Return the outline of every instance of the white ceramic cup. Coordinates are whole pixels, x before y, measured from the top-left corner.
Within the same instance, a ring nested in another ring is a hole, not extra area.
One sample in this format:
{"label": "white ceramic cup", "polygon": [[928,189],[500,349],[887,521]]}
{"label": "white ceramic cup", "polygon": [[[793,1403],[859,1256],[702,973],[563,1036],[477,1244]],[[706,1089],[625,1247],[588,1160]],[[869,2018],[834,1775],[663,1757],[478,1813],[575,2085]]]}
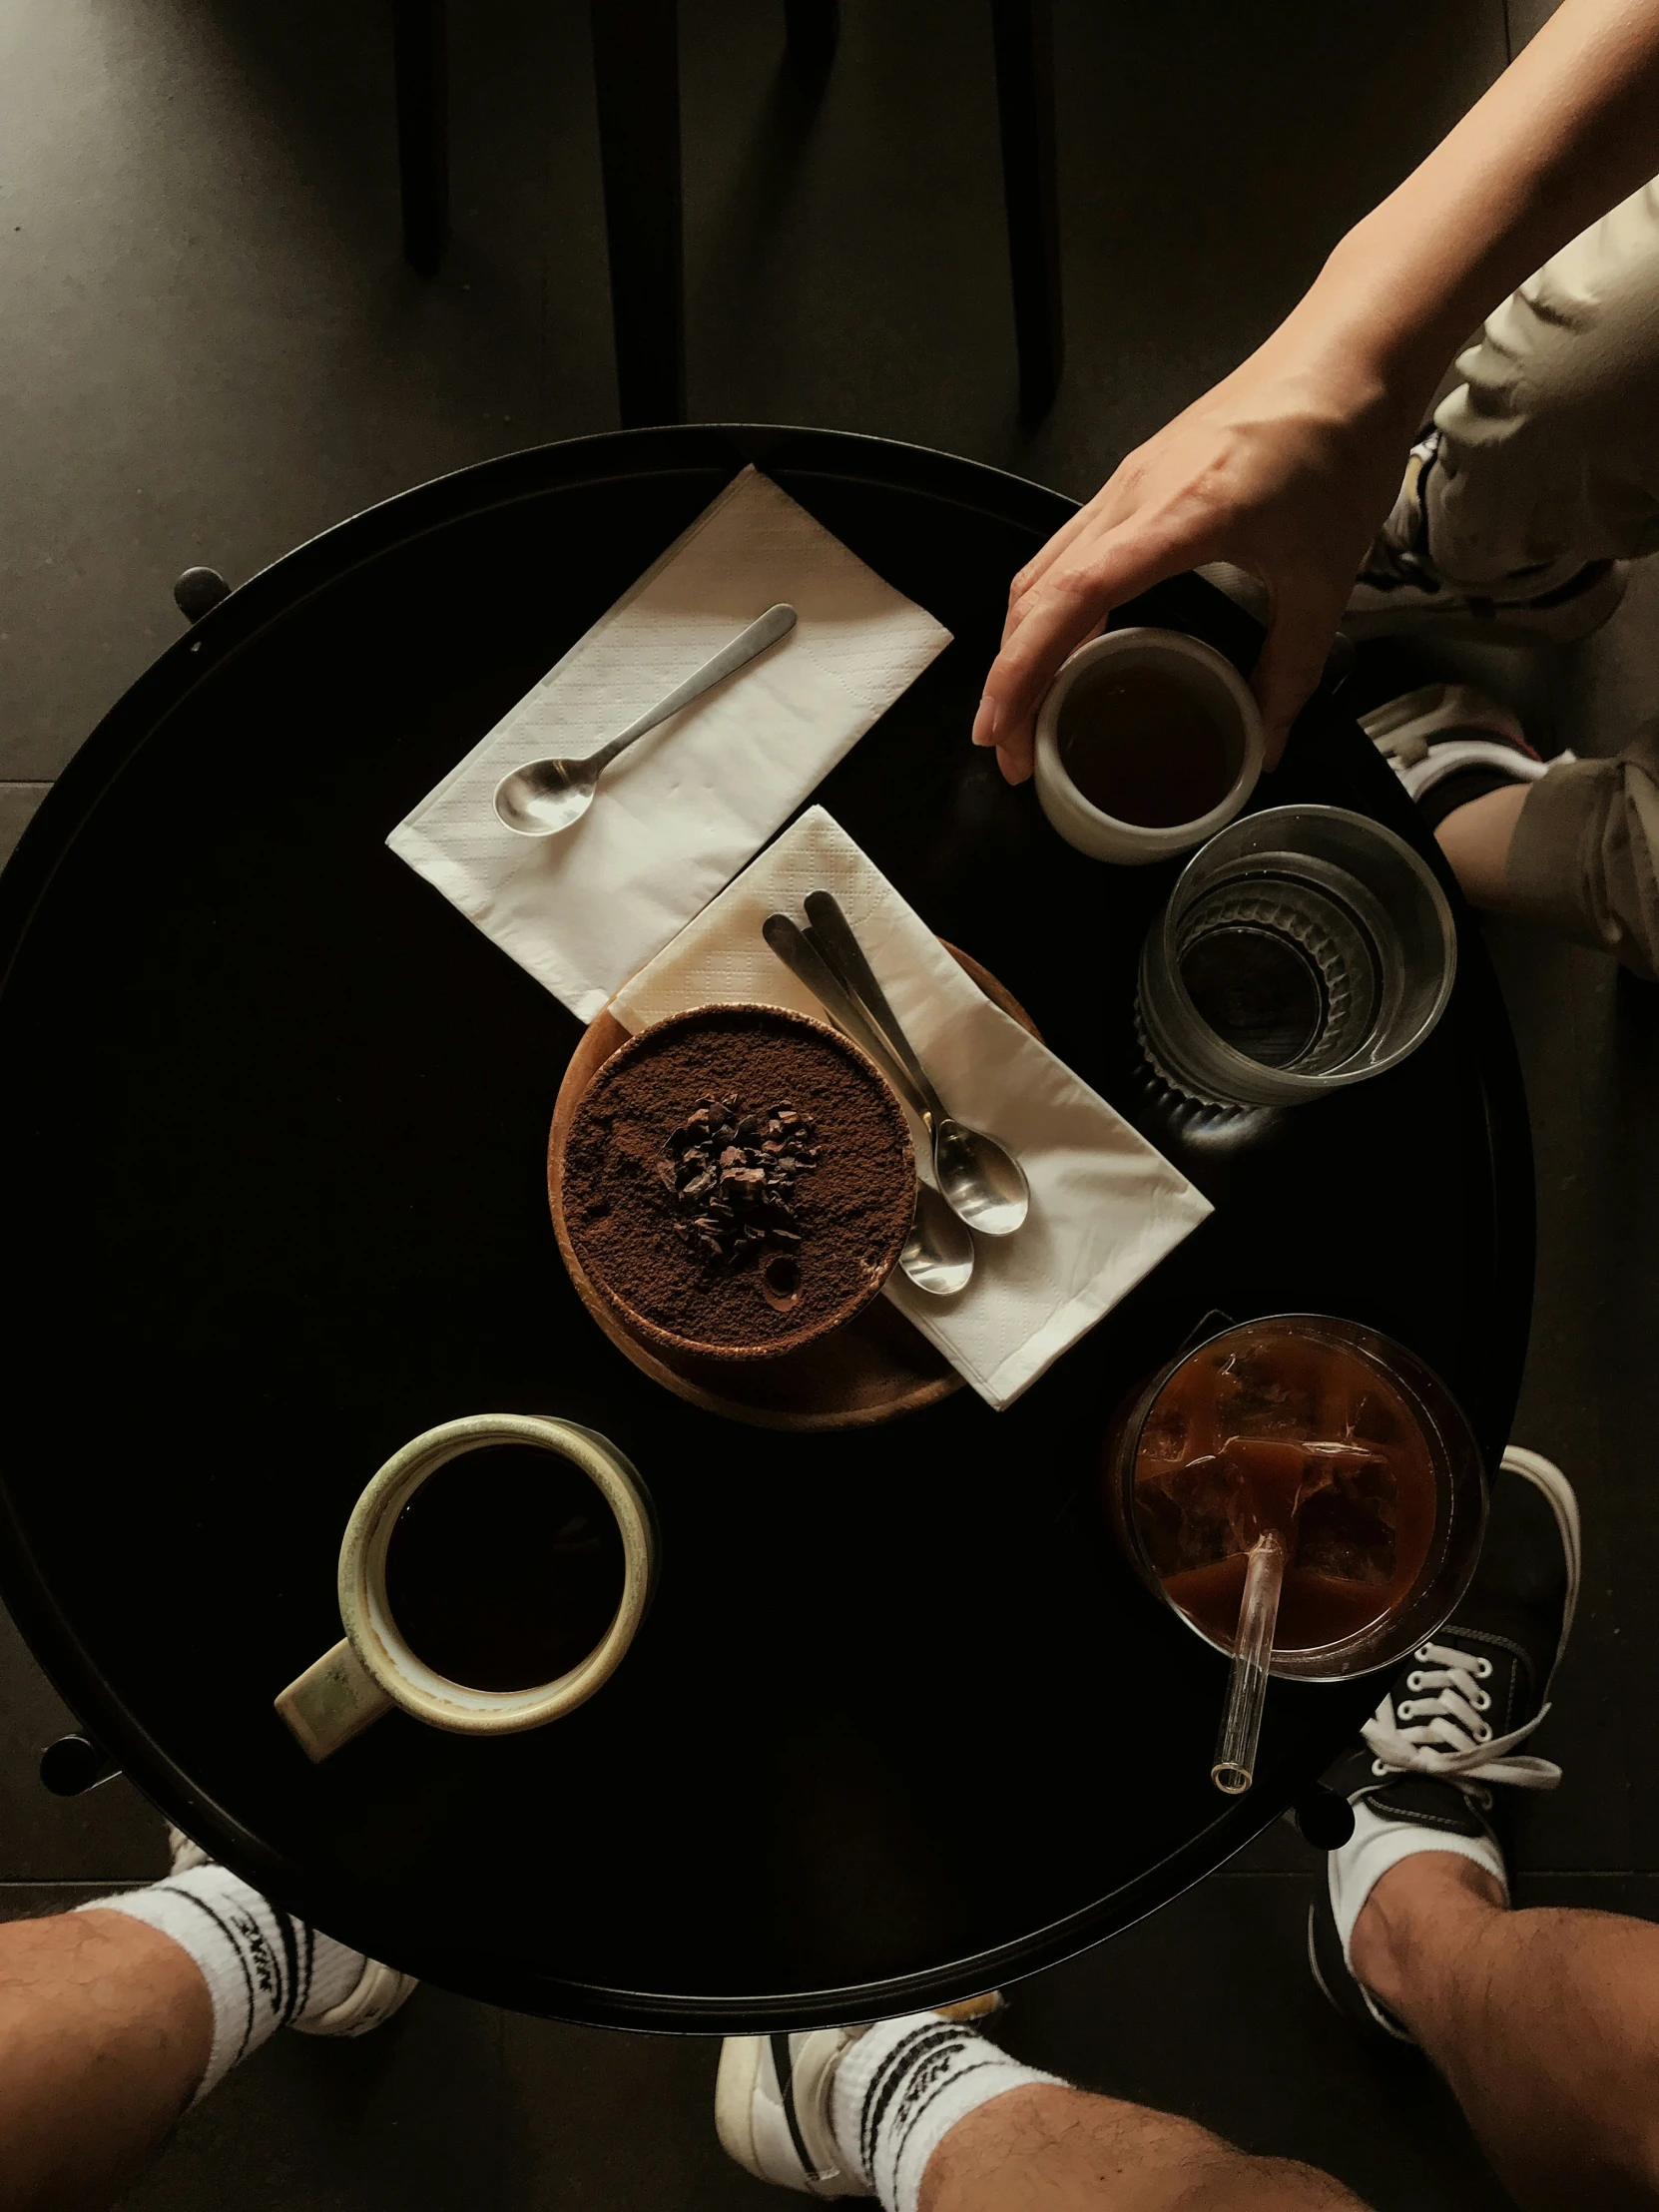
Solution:
{"label": "white ceramic cup", "polygon": [[[656,1545],[651,1510],[638,1473],[604,1436],[563,1419],[515,1414],[483,1414],[449,1421],[412,1439],[383,1465],[362,1492],[348,1520],[339,1556],[337,1592],[344,1637],[275,1699],[276,1709],[313,1762],[326,1757],[395,1705],[431,1726],[472,1736],[510,1733],[542,1726],[581,1705],[609,1679],[623,1658],[646,1611],[655,1570]],[[463,1453],[502,1443],[527,1444],[557,1455],[584,1471],[616,1517],[624,1549],[624,1585],[618,1610],[600,1643],[574,1668],[552,1682],[514,1691],[479,1690],[455,1684],[425,1664],[404,1640],[385,1602],[385,1563],[392,1527],[411,1494],[438,1468]]]}
{"label": "white ceramic cup", "polygon": [[[1226,658],[1205,642],[1180,632],[1150,627],[1112,630],[1080,647],[1062,667],[1040,708],[1036,732],[1035,777],[1039,801],[1052,827],[1069,842],[1092,857],[1136,865],[1169,857],[1198,846],[1232,821],[1249,801],[1263,766],[1264,739],[1260,713],[1250,687]],[[1166,827],[1151,827],[1118,820],[1084,797],[1065,765],[1066,705],[1079,684],[1105,665],[1114,673],[1131,668],[1151,668],[1188,695],[1216,725],[1235,773],[1224,797],[1199,818]]]}

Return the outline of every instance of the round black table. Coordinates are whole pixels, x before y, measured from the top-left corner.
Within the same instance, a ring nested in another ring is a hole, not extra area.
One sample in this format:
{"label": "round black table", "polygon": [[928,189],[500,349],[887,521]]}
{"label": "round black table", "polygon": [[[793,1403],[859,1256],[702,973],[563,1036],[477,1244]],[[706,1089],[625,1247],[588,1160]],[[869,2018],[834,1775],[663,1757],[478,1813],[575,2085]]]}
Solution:
{"label": "round black table", "polygon": [[[1166,1111],[1135,1066],[1134,958],[1173,868],[1109,869],[1072,852],[965,738],[1012,572],[1071,510],[1058,495],[967,461],[845,434],[695,427],[609,436],[516,455],[416,489],[302,547],[239,590],[161,658],[97,729],[46,802],[0,884],[0,1125],[10,1170],[8,1417],[0,1483],[0,1587],[44,1666],[93,1734],[167,1813],[278,1900],[381,1957],[476,1997],[583,2021],[680,2028],[807,2025],[945,2001],[1048,1963],[1121,1929],[1218,1865],[1310,1785],[1377,1697],[1378,1684],[1274,1687],[1255,1793],[1229,1804],[1208,1781],[1223,1665],[1130,1581],[1098,1509],[1099,1443],[1121,1394],[1207,1314],[1326,1309],[1390,1331],[1443,1373],[1495,1456],[1517,1393],[1531,1287],[1531,1156],[1513,1046],[1478,935],[1464,927],[1453,1003],[1432,1041],[1398,1072],[1236,1137]],[[542,1184],[548,1117],[578,1023],[383,846],[384,834],[750,459],[954,633],[955,641],[816,794],[936,928],[1003,978],[1059,1053],[1170,1152],[1217,1202],[1216,1215],[1011,1409],[995,1415],[970,1393],[875,1430],[792,1437],[726,1422],[654,1389],[586,1319],[558,1261]],[[392,1714],[320,1768],[309,1765],[272,1708],[273,1695],[338,1635],[333,1562],[351,1500],[396,1445],[444,1417],[493,1408],[565,1413],[611,1434],[642,1469],[663,1523],[660,1596],[616,1682],[577,1715],[535,1734],[474,1743]],[[1392,778],[1336,703],[1317,698],[1262,798],[1365,808],[1431,851]],[[1130,612],[1199,632],[1248,667],[1260,633],[1201,579],[1182,578]]]}

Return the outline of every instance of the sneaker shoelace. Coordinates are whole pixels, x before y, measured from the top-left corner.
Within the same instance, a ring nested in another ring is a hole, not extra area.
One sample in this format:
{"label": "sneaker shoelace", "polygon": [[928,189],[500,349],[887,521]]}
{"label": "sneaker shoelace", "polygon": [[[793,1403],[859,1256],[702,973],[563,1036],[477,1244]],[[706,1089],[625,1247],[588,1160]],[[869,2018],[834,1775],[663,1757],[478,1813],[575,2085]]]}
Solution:
{"label": "sneaker shoelace", "polygon": [[1415,1666],[1404,1682],[1408,1695],[1396,1701],[1385,1695],[1376,1715],[1361,1731],[1373,1755],[1373,1773],[1382,1780],[1395,1773],[1418,1773],[1473,1786],[1470,1793],[1489,1806],[1489,1792],[1478,1786],[1495,1782],[1530,1790],[1553,1790],[1562,1776],[1559,1766],[1533,1755],[1509,1756],[1541,1723],[1550,1709],[1547,1701],[1534,1717],[1506,1735],[1496,1736],[1485,1717],[1492,1700],[1482,1685],[1493,1673],[1490,1659],[1429,1641],[1414,1652]]}

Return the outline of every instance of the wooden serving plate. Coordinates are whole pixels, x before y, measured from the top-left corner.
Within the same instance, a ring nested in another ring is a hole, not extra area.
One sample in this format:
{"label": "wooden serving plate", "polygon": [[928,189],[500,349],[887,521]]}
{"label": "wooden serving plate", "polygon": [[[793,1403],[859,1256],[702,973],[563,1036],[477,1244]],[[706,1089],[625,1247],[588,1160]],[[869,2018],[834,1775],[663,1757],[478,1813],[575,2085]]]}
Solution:
{"label": "wooden serving plate", "polygon": [[[886,1298],[879,1296],[843,1327],[819,1342],[769,1360],[724,1362],[666,1353],[637,1339],[586,1277],[570,1242],[562,1206],[562,1172],[566,1139],[577,1105],[593,1078],[632,1034],[606,1010],[591,1021],[571,1056],[556,1099],[549,1140],[548,1187],[551,1214],[560,1252],[578,1295],[604,1334],[641,1372],[666,1388],[706,1410],[757,1425],[800,1431],[846,1428],[876,1423],[933,1404],[963,1385],[961,1377]],[[1034,1036],[1039,1033],[1023,1008],[989,972],[959,948],[944,947],[991,1001]]]}

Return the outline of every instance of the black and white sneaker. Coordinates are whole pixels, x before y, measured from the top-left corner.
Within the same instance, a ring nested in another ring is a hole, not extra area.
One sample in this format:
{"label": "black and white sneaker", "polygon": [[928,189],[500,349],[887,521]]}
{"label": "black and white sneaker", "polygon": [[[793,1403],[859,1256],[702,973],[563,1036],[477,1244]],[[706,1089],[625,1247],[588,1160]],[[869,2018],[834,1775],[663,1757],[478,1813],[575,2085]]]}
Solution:
{"label": "black and white sneaker", "polygon": [[1572,642],[1605,623],[1623,598],[1628,564],[1603,559],[1581,563],[1570,559],[1478,584],[1463,584],[1443,574],[1429,551],[1426,497],[1440,447],[1440,433],[1430,425],[1412,448],[1396,502],[1373,545],[1351,595],[1342,628],[1354,640],[1406,632],[1433,632],[1459,639]]}
{"label": "black and white sneaker", "polygon": [[[830,2096],[835,2070],[846,2051],[867,2032],[867,2025],[762,2036],[730,2036],[723,2043],[716,2084],[716,2127],[719,2140],[729,2156],[755,2177],[822,2198],[866,2197],[873,2193],[861,2174],[851,2167],[835,2141],[830,2118]],[[976,2023],[1003,2008],[1000,1993],[992,1992],[940,2009],[939,2018],[961,2024]]]}
{"label": "black and white sneaker", "polygon": [[1398,1861],[1424,1851],[1455,1852],[1490,1871],[1508,1896],[1508,1875],[1494,1788],[1554,1789],[1560,1768],[1519,1749],[1548,1712],[1549,1685],[1570,1633],[1580,1580],[1581,1539],[1577,1501],[1564,1473],[1541,1455],[1513,1446],[1502,1457],[1479,1566],[1456,1616],[1423,1645],[1362,1732],[1364,1740],[1326,1779],[1349,1798],[1357,1819],[1353,1838],[1328,1856],[1328,1882],[1318,1889],[1309,1919],[1309,1956],[1315,1979],[1335,2008],[1372,2038],[1409,2045],[1415,2039],[1355,1977],[1347,1953],[1353,1928],[1375,1883]]}
{"label": "black and white sneaker", "polygon": [[[420,1985],[415,1977],[365,1956],[356,1981],[330,2008],[313,2018],[290,2020],[294,2031],[314,2036],[354,2038],[373,2031],[397,2012]],[[168,1831],[172,1873],[177,1875],[199,1867],[216,1864],[206,1850],[171,1824]]]}
{"label": "black and white sneaker", "polygon": [[822,2198],[868,2196],[871,2192],[858,2174],[848,2170],[833,2136],[830,2115],[830,2092],[836,2063],[863,2029],[833,2028],[798,2033],[728,2037],[723,2043],[716,2088],[717,2136],[730,2157],[758,2178]]}
{"label": "black and white sneaker", "polygon": [[1435,682],[1390,701],[1360,718],[1360,724],[1434,830],[1455,809],[1508,784],[1531,784],[1558,764],[1577,759],[1566,749],[1547,763],[1535,752],[1515,714],[1471,685]]}

